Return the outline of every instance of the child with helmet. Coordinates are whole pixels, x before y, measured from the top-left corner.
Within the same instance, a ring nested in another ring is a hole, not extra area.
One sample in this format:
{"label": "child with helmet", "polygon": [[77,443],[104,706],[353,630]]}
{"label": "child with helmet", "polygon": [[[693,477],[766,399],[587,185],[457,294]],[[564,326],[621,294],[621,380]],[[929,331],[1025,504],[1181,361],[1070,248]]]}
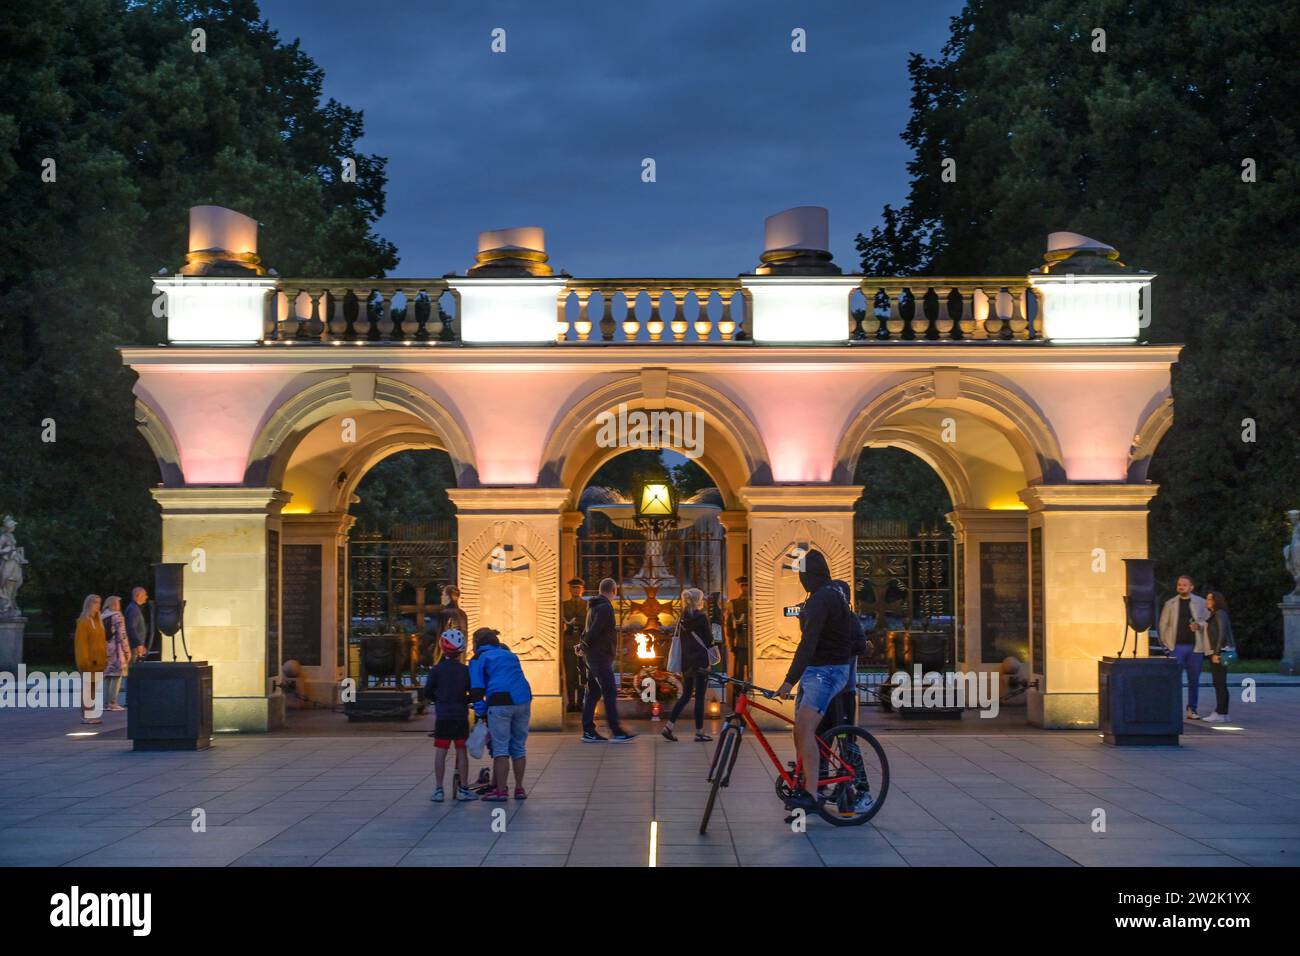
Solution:
{"label": "child with helmet", "polygon": [[468,666],[461,660],[466,643],[465,633],[455,628],[450,628],[442,633],[439,639],[442,660],[429,671],[424,692],[425,698],[433,703],[435,710],[435,772],[437,784],[431,798],[435,803],[445,800],[443,784],[448,749],[454,744],[456,750],[454,787],[456,801],[477,800],[478,796],[464,786],[468,779],[468,755],[465,744],[469,734],[470,676]]}

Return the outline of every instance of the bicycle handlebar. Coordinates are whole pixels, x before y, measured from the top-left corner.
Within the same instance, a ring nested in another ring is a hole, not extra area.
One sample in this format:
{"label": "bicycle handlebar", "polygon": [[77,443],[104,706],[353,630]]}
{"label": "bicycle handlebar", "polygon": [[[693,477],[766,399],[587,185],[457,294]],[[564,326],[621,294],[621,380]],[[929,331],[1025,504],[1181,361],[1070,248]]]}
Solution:
{"label": "bicycle handlebar", "polygon": [[739,679],[723,673],[710,673],[709,681],[718,685],[735,684],[746,690],[754,691],[769,699],[776,699],[778,695],[775,690],[764,688],[750,682]]}

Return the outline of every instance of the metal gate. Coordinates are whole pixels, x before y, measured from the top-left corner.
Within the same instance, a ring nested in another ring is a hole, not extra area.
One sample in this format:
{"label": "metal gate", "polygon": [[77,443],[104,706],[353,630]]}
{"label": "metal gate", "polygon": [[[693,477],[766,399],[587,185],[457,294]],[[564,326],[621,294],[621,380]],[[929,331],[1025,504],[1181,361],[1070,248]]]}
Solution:
{"label": "metal gate", "polygon": [[441,607],[441,588],[457,581],[457,541],[455,519],[438,520],[394,526],[388,534],[364,531],[354,533],[348,547],[348,675],[354,679],[360,676],[359,650],[362,639],[372,637],[392,637],[424,633],[425,617]]}
{"label": "metal gate", "polygon": [[[855,522],[855,608],[869,634],[873,635],[872,663],[889,663],[890,642],[880,639],[889,634],[945,633],[949,641],[955,641],[955,571],[953,539],[950,534],[937,528],[922,528],[912,535],[905,521],[858,518]],[[948,660],[956,660],[954,646]]]}

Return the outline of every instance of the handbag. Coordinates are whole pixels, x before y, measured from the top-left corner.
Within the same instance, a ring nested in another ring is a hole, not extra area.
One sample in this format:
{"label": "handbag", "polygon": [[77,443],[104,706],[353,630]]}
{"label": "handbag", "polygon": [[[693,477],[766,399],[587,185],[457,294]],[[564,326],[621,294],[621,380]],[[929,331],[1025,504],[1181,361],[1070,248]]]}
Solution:
{"label": "handbag", "polygon": [[1219,653],[1220,661],[1225,667],[1236,663],[1238,659],[1238,653],[1235,644],[1231,644],[1220,649]]}
{"label": "handbag", "polygon": [[680,675],[682,671],[681,666],[681,651],[680,634],[681,626],[679,618],[671,639],[670,648],[665,666],[665,669],[670,673]]}
{"label": "handbag", "polygon": [[721,651],[717,646],[712,644],[706,645],[697,635],[692,632],[692,636],[700,646],[705,648],[710,668],[716,666],[721,662]]}

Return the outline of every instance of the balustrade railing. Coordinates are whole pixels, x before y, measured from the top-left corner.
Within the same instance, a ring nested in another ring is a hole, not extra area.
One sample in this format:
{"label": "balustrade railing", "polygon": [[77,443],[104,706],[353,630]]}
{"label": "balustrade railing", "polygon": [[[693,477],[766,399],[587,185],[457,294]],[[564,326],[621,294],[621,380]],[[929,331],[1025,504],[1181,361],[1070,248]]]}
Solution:
{"label": "balustrade railing", "polygon": [[[567,279],[556,301],[556,343],[567,345],[682,343],[693,344],[751,344],[753,300],[742,279]],[[845,287],[845,341],[856,346],[887,341],[930,342],[984,342],[1041,339],[1040,302],[1024,277],[864,277],[859,285]],[[445,279],[393,279],[333,280],[281,278],[268,298],[264,324],[264,344],[318,343],[333,344],[389,343],[433,345],[459,342],[460,300]]]}
{"label": "balustrade railing", "polygon": [[860,289],[866,304],[851,313],[848,338],[855,342],[892,341],[969,341],[1030,340],[1040,338],[1037,319],[1040,312],[1036,296],[1024,277],[956,278],[894,278],[864,277]]}
{"label": "balustrade railing", "polygon": [[286,278],[278,280],[276,290],[269,298],[264,325],[265,343],[378,343],[432,344],[456,341],[455,298],[444,279],[323,280]]}
{"label": "balustrade railing", "polygon": [[750,307],[739,279],[605,279],[593,280],[575,279],[568,282],[557,301],[557,341],[564,343],[643,343],[666,342],[721,343],[750,341],[750,332],[747,323]]}

